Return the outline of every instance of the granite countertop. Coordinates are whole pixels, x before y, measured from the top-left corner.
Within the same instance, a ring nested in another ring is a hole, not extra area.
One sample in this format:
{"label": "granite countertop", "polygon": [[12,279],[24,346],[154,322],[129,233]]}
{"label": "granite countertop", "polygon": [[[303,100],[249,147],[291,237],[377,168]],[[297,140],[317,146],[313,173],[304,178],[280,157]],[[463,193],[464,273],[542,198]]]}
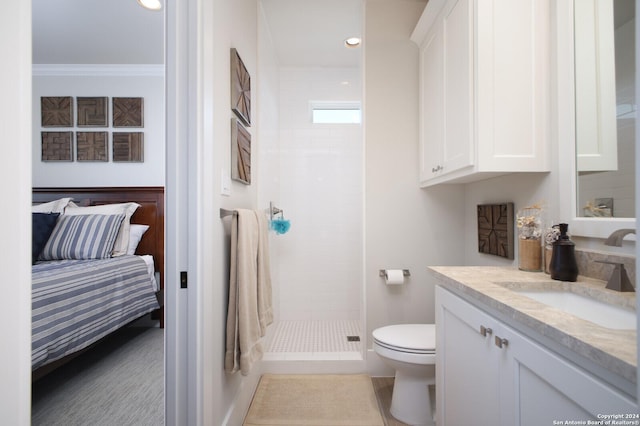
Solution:
{"label": "granite countertop", "polygon": [[[579,276],[577,282],[573,283],[552,280],[548,274],[526,272],[513,268],[477,266],[434,266],[428,268],[431,274],[439,280],[438,284],[472,300],[479,302],[543,336],[599,365],[605,369],[636,384],[637,364],[636,330],[617,330],[604,327],[554,308],[510,290],[509,288],[534,289],[562,289],[589,296],[603,301],[636,309],[635,292],[623,293],[605,289],[606,282]],[[506,324],[514,326],[513,322]]]}

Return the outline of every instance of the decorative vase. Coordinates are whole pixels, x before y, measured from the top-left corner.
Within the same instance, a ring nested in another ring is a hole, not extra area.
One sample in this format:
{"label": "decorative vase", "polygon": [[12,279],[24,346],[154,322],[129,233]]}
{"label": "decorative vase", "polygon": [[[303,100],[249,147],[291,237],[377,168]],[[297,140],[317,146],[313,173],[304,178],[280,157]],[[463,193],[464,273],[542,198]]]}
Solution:
{"label": "decorative vase", "polygon": [[542,271],[542,250],[541,239],[542,235],[541,222],[541,209],[537,207],[528,207],[519,211],[517,217],[519,260],[518,266],[520,270],[534,272]]}
{"label": "decorative vase", "polygon": [[542,253],[541,240],[539,239],[519,239],[519,269],[524,271],[535,272],[541,271],[542,259]]}

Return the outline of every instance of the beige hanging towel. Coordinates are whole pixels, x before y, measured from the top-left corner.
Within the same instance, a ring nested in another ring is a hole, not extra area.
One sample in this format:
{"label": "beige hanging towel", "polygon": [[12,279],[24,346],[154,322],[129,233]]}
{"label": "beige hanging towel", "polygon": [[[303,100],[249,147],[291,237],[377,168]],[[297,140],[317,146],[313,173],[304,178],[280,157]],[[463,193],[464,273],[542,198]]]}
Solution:
{"label": "beige hanging towel", "polygon": [[258,312],[258,258],[259,236],[258,218],[253,210],[238,209],[233,216],[231,229],[229,304],[227,317],[226,340],[225,371],[232,373],[239,370],[243,375],[247,375],[255,362],[262,358],[262,348],[259,340],[263,334]]}
{"label": "beige hanging towel", "polygon": [[267,218],[263,212],[255,211],[258,225],[258,232],[257,277],[258,316],[261,329],[261,336],[265,336],[267,326],[273,322],[272,293],[272,287],[270,271],[269,239],[269,226]]}

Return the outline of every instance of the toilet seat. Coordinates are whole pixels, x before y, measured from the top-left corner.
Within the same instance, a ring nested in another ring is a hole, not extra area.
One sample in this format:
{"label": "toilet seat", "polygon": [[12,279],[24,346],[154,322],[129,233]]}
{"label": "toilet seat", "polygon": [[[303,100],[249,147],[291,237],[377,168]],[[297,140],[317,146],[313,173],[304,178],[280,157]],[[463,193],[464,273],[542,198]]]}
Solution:
{"label": "toilet seat", "polygon": [[435,324],[401,324],[399,325],[392,325],[379,328],[373,331],[372,335],[376,344],[390,350],[406,353],[417,354],[435,354]]}

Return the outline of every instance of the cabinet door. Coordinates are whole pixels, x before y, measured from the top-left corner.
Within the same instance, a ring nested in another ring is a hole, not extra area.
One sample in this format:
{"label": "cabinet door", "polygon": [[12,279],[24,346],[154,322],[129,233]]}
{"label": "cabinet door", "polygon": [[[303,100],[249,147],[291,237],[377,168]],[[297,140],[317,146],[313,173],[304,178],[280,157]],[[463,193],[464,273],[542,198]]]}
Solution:
{"label": "cabinet door", "polygon": [[533,172],[549,170],[548,158],[549,120],[550,109],[549,34],[550,0],[494,0],[476,2],[476,61],[475,65],[476,79],[476,112],[475,116],[478,172]]}
{"label": "cabinet door", "polygon": [[442,158],[443,175],[474,164],[473,120],[474,112],[473,79],[473,12],[470,0],[453,0],[446,3],[442,20],[444,44],[444,77],[442,81],[444,86],[444,141]]}
{"label": "cabinet door", "polygon": [[442,25],[437,22],[429,32],[420,51],[420,62],[421,78],[420,101],[422,117],[420,121],[421,125],[420,132],[420,181],[424,182],[440,174],[442,169],[442,146],[444,141],[443,124],[444,89],[442,83],[444,74]]}
{"label": "cabinet door", "polygon": [[436,381],[437,425],[500,425],[500,392],[499,367],[500,357],[496,355],[493,333],[487,332],[485,337],[480,332],[481,325],[487,329],[494,327],[495,320],[461,299],[440,287],[436,287],[436,357],[437,361]]}
{"label": "cabinet door", "polygon": [[597,414],[636,414],[638,409],[634,401],[618,390],[602,382],[588,372],[515,331],[503,332],[509,339],[508,351],[512,361],[510,365],[511,372],[505,376],[507,380],[502,382],[509,388],[507,392],[515,398],[514,418],[508,424],[531,426],[547,424],[552,425],[553,421],[578,420],[582,421],[597,420]]}

